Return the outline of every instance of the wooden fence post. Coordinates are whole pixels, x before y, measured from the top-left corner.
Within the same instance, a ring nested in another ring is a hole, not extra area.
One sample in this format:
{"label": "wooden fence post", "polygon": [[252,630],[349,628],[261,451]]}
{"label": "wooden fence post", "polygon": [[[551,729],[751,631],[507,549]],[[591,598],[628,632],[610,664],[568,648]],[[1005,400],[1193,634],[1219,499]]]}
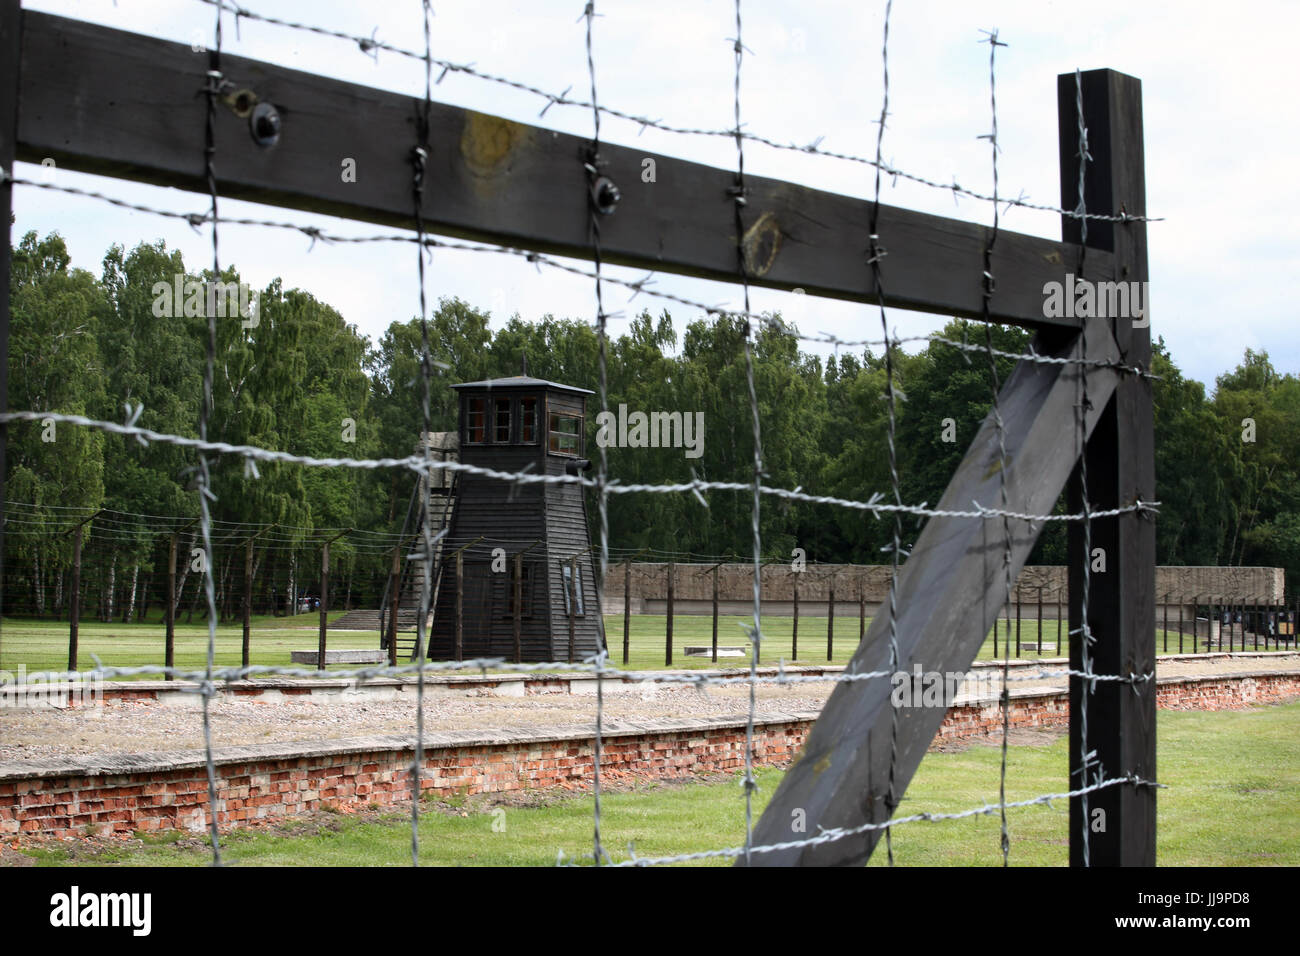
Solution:
{"label": "wooden fence post", "polygon": [[513,643],[514,663],[522,663],[522,621],[523,599],[522,576],[524,555],[542,542],[537,540],[527,548],[520,551],[514,556],[513,607]]}
{"label": "wooden fence post", "polygon": [[77,668],[80,606],[82,544],[83,536],[83,523],[78,523],[73,532],[73,547],[69,637],[68,670],[74,672]]}
{"label": "wooden fence post", "polygon": [[253,540],[251,536],[246,542],[243,597],[242,606],[242,642],[241,667],[247,669],[250,664],[251,602],[253,570]]}
{"label": "wooden fence post", "polygon": [[623,664],[627,665],[629,661],[630,647],[630,642],[631,572],[632,560],[630,557],[625,564],[625,584],[623,630]]}
{"label": "wooden fence post", "polygon": [[1040,585],[1037,590],[1037,648],[1038,656],[1041,657],[1045,655],[1045,640],[1043,632],[1043,589]]}
{"label": "wooden fence post", "polygon": [[251,609],[253,585],[253,558],[254,540],[270,528],[264,528],[246,540],[245,566],[244,573],[244,589],[242,607],[242,642],[241,667],[247,669],[250,665]]}
{"label": "wooden fence post", "polygon": [[[1091,162],[1086,165],[1083,194],[1088,210],[1146,215],[1141,83],[1138,79],[1105,69],[1057,77],[1062,206],[1072,209],[1079,203],[1080,125],[1085,126]],[[1092,520],[1089,547],[1104,549],[1107,572],[1091,575],[1086,624],[1096,643],[1076,639],[1071,647],[1070,664],[1072,671],[1084,671],[1084,654],[1093,673],[1106,674],[1151,673],[1155,668],[1155,526],[1151,514],[1129,511],[1115,517]],[[1070,786],[1130,775],[1152,781],[1156,774],[1156,695],[1154,681],[1134,685],[1112,681],[1089,681],[1073,674],[1070,678]],[[1122,375],[1085,447],[1088,507],[1111,510],[1155,499],[1152,385],[1148,377]],[[1154,866],[1155,860],[1156,788],[1125,783],[1070,799],[1070,864]],[[1087,221],[1086,238],[1078,218],[1063,217],[1063,238],[1115,255],[1116,275],[1100,275],[1087,256],[1075,267],[1081,279],[1122,279],[1141,290],[1143,306],[1112,320],[1113,334],[1127,364],[1149,369],[1151,362],[1145,221]],[[1071,625],[1085,625],[1081,590],[1088,561],[1082,524],[1071,523],[1069,545],[1071,576]],[[1079,469],[1070,485],[1070,511],[1078,513],[1085,507]]]}
{"label": "wooden fence post", "polygon": [[665,662],[667,666],[671,666],[673,662],[673,634],[674,612],[674,589],[675,565],[672,561],[667,564],[667,603]]}
{"label": "wooden fence post", "polygon": [[865,577],[859,574],[858,585],[859,623],[859,643],[865,638],[866,629],[865,602]]}
{"label": "wooden fence post", "polygon": [[320,603],[319,622],[318,663],[317,667],[318,671],[325,671],[326,665],[329,562],[330,545],[327,541],[322,548],[319,605]]}
{"label": "wooden fence post", "polygon": [[567,661],[573,664],[575,657],[575,639],[577,604],[577,578],[578,570],[576,557],[570,557],[569,562],[569,600],[568,629],[568,644]]}
{"label": "wooden fence post", "polygon": [[522,663],[522,644],[521,633],[522,611],[522,564],[523,552],[519,552],[513,558],[513,590],[512,613],[513,637],[513,663]]}
{"label": "wooden fence post", "polygon": [[456,588],[454,647],[453,651],[455,661],[463,661],[463,609],[464,587],[463,549],[459,549],[455,554]]}
{"label": "wooden fence post", "polygon": [[1185,597],[1180,594],[1178,598],[1178,626],[1179,630],[1178,651],[1180,655],[1184,653],[1184,605]]}
{"label": "wooden fence post", "polygon": [[833,571],[829,580],[827,631],[827,658],[828,662],[833,661],[833,635],[835,604],[835,579],[836,575]]}
{"label": "wooden fence post", "polygon": [[176,594],[175,587],[178,536],[174,532],[169,539],[169,556],[167,576],[167,590],[164,619],[165,625],[165,653],[164,664],[168,671],[165,675],[165,679],[170,681],[174,678],[170,670],[174,665],[174,633]]}
{"label": "wooden fence post", "polygon": [[329,565],[330,547],[332,543],[350,532],[352,529],[346,529],[323,543],[322,548],[321,571],[320,577],[319,616],[318,671],[324,671],[326,667],[327,639],[327,617],[329,605]]}
{"label": "wooden fence post", "polygon": [[1021,636],[1022,606],[1021,597],[1019,589],[1019,581],[1015,586],[1015,597],[1016,629],[1016,656],[1018,659],[1021,655]]}
{"label": "wooden fence post", "polygon": [[719,615],[719,565],[715,565],[712,570],[712,662],[716,664],[718,659],[718,637]]}
{"label": "wooden fence post", "polygon": [[[23,14],[18,0],[4,0],[4,6],[0,10],[0,168],[13,172],[16,153],[21,54],[21,25]],[[13,185],[7,180],[0,184],[0,230],[3,243],[0,247],[0,413],[8,411],[9,333],[10,324],[11,228]],[[8,440],[7,425],[0,424],[0,502],[5,500],[6,453]],[[0,520],[0,582],[4,582],[4,522]]]}
{"label": "wooden fence post", "polygon": [[403,549],[401,541],[394,546],[391,565],[388,616],[386,621],[388,661],[390,667],[395,667],[397,663],[397,627],[400,605],[401,553]]}
{"label": "wooden fence post", "polygon": [[1169,596],[1167,593],[1164,597],[1164,602],[1162,606],[1163,610],[1163,623],[1162,627],[1163,639],[1163,652],[1168,654],[1168,606]]}
{"label": "wooden fence post", "polygon": [[70,605],[69,647],[68,658],[68,671],[77,671],[79,632],[79,619],[81,607],[81,577],[83,532],[84,526],[102,513],[103,509],[99,509],[95,513],[79,522],[72,531],[73,540],[72,589]]}
{"label": "wooden fence post", "polygon": [[799,611],[799,572],[792,570],[793,610],[792,657],[793,661],[798,659],[798,633]]}

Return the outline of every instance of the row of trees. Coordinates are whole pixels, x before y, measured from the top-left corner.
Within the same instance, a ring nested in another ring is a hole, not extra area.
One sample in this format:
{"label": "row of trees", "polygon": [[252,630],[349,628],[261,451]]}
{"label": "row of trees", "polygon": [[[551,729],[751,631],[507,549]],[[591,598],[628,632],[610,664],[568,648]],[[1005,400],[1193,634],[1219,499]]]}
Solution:
{"label": "row of trees", "polygon": [[[160,432],[196,435],[205,358],[206,320],[156,316],[154,284],[214,278],[188,272],[179,253],[158,244],[108,250],[99,277],[72,267],[61,237],[27,234],[12,252],[9,406],[122,420],[125,405],[144,405],[137,423]],[[374,344],[325,302],[275,281],[261,292],[257,325],[219,318],[211,438],[322,457],[406,456],[414,450],[422,421],[419,321],[394,322]],[[1276,372],[1265,354],[1247,350],[1239,366],[1219,377],[1212,393],[1182,375],[1161,341],[1154,358],[1159,562],[1166,564],[1265,564],[1300,575],[1300,379]],[[796,337],[768,328],[754,342],[755,383],[761,416],[765,484],[860,500],[890,491],[885,362],[873,352],[822,357],[802,352]],[[610,448],[610,473],[621,482],[667,482],[698,477],[727,481],[752,481],[753,434],[743,353],[744,326],[725,318],[681,322],[646,311],[608,345],[609,403],[634,410],[703,412],[706,426],[703,457],[687,459],[680,448]],[[6,533],[6,568],[28,579],[58,572],[67,562],[68,541],[45,532],[57,525],[60,506],[101,507],[139,515],[197,515],[192,453],[67,425],[50,434],[37,423],[9,428],[5,497],[34,506],[30,519]],[[414,482],[411,473],[259,464],[255,478],[240,459],[223,456],[212,461],[213,512],[218,520],[279,524],[307,545],[315,528],[400,530]],[[516,316],[491,328],[488,313],[447,297],[429,319],[430,350],[438,365],[430,398],[433,430],[454,430],[457,410],[451,383],[518,373],[525,355],[532,375],[595,389],[599,342],[589,322],[546,316],[532,323]],[[936,343],[914,355],[893,354],[898,462],[904,501],[935,503],[990,405],[991,371],[986,357]],[[747,493],[714,493],[706,510],[692,495],[622,495],[611,497],[610,530],[614,546],[708,555],[751,553],[750,499]],[[775,557],[803,547],[810,558],[830,562],[878,563],[893,523],[857,511],[765,498],[761,523],[766,552]],[[157,528],[142,517],[113,560],[136,575],[159,561]],[[382,588],[384,560],[350,553],[342,541],[333,564],[365,572],[359,577]],[[1032,561],[1063,562],[1065,530],[1057,525],[1043,535]],[[1023,330],[994,328],[991,342],[1003,351],[1022,351],[1030,340]],[[983,344],[985,329],[955,320],[946,336]],[[588,419],[588,450],[595,456],[595,408]],[[1004,382],[1014,363],[999,358],[996,376]],[[904,535],[914,540],[919,523],[908,520]],[[220,281],[240,282],[233,268]]]}

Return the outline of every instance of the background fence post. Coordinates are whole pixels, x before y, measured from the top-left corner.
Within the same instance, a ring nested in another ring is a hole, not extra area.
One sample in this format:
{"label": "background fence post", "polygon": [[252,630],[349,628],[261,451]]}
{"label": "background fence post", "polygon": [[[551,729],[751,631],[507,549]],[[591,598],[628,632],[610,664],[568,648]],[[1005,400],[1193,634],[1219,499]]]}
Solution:
{"label": "background fence post", "polygon": [[718,637],[719,615],[719,565],[715,565],[712,571],[712,649],[711,661],[716,664],[718,659]]}
{"label": "background fence post", "polygon": [[[1084,527],[1072,522],[1070,531],[1071,625],[1085,625],[1097,641],[1074,640],[1070,654],[1071,671],[1083,670],[1085,652],[1093,673],[1151,673],[1155,665],[1155,526],[1150,513],[1127,511],[1115,517],[1092,520],[1088,547],[1104,549],[1107,572],[1092,575],[1085,621],[1082,588],[1087,563]],[[1079,205],[1081,188],[1088,211],[1146,215],[1141,81],[1109,69],[1059,75],[1057,88],[1062,206],[1072,210]],[[1156,779],[1156,699],[1154,683],[1093,682],[1072,674],[1070,678],[1070,786],[1095,782],[1099,775]],[[1115,509],[1155,499],[1152,385],[1148,377],[1122,375],[1085,446],[1088,508]],[[1070,864],[1154,866],[1155,860],[1156,793],[1153,787],[1126,783],[1070,799]],[[1143,307],[1113,321],[1114,338],[1127,364],[1147,369],[1151,364],[1145,222],[1117,222],[1063,217],[1063,239],[1085,244],[1084,257],[1073,265],[1079,277],[1139,283]],[[1117,275],[1088,274],[1087,247],[1114,253]],[[1081,470],[1077,465],[1069,490],[1070,511],[1084,510]],[[1079,180],[1084,149],[1091,158]]]}
{"label": "background fence post", "polygon": [[792,571],[793,607],[792,660],[798,660],[798,634],[799,612],[799,572]]}
{"label": "background fence post", "polygon": [[674,588],[675,564],[669,561],[667,568],[667,596],[666,619],[666,638],[665,663],[670,666],[673,662],[673,635],[674,613]]}
{"label": "background fence post", "polygon": [[80,605],[83,523],[79,523],[73,531],[73,547],[69,634],[68,671],[77,670]]}
{"label": "background fence post", "polygon": [[253,548],[254,538],[250,537],[246,543],[244,575],[244,589],[242,605],[242,639],[241,668],[248,668],[250,664],[251,601],[252,597],[253,557]]}
{"label": "background fence post", "polygon": [[397,626],[400,603],[401,553],[403,544],[399,541],[393,550],[390,575],[390,596],[387,622],[387,639],[388,661],[390,667],[395,667],[397,663]]}
{"label": "background fence post", "polygon": [[1019,587],[1019,582],[1016,583],[1015,600],[1016,626],[1015,630],[1016,638],[1016,657],[1019,658],[1021,654],[1022,603]]}
{"label": "background fence post", "polygon": [[166,670],[165,679],[170,681],[174,678],[170,670],[174,665],[174,634],[176,597],[176,570],[178,534],[172,533],[169,540],[169,558],[167,574],[167,592],[164,617],[165,627],[165,655],[164,662]]}
{"label": "background fence post", "polygon": [[463,558],[463,548],[456,551],[456,589],[454,649],[454,659],[460,662],[463,658],[463,609],[464,587]]}
{"label": "background fence post", "polygon": [[318,671],[324,671],[326,667],[328,594],[329,574],[329,560],[330,542],[325,542],[322,547],[319,603],[320,604],[319,623],[318,661],[317,667]]}
{"label": "background fence post", "polygon": [[1040,657],[1044,656],[1045,652],[1045,640],[1043,632],[1043,589],[1040,585],[1037,590],[1037,652]]}
{"label": "background fence post", "polygon": [[264,528],[247,539],[246,544],[244,579],[244,590],[242,606],[242,640],[241,667],[247,669],[250,665],[251,610],[253,587],[253,553],[255,540],[270,528]]}
{"label": "background fence post", "polygon": [[833,661],[833,635],[835,604],[835,579],[836,575],[832,571],[829,581],[828,604],[827,633],[827,658],[828,662]]}
{"label": "background fence post", "polygon": [[623,633],[623,664],[627,665],[629,661],[630,645],[631,569],[632,562],[629,558],[625,566],[625,583]]}
{"label": "background fence post", "polygon": [[570,557],[569,562],[569,586],[568,645],[567,661],[573,664],[575,656],[575,640],[577,593],[577,578],[578,570],[576,557]]}
{"label": "background fence post", "polygon": [[[14,170],[18,120],[18,98],[21,57],[21,26],[22,12],[18,0],[4,0],[0,10],[0,167],[10,172]],[[8,345],[10,320],[11,224],[13,184],[7,181],[0,183],[0,238],[0,289],[4,290],[0,295],[0,413],[7,412],[9,352]],[[0,502],[5,500],[6,453],[8,436],[7,425],[0,424]],[[0,520],[0,582],[4,582],[4,522]]]}
{"label": "background fence post", "polygon": [[858,580],[859,627],[859,644],[865,637],[866,630],[865,599],[865,579],[863,575],[859,575]]}
{"label": "background fence post", "polygon": [[522,660],[521,633],[522,609],[522,566],[523,552],[519,552],[513,558],[513,661],[519,664]]}

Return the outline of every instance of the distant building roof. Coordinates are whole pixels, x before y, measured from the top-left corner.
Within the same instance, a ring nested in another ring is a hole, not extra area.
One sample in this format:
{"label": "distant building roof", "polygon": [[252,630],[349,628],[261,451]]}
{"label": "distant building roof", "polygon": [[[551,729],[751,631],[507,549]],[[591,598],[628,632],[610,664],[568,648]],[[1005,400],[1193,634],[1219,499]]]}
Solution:
{"label": "distant building roof", "polygon": [[549,388],[590,395],[595,393],[590,390],[522,375],[473,382],[461,383],[450,385],[452,389],[475,388],[491,389],[498,388]]}

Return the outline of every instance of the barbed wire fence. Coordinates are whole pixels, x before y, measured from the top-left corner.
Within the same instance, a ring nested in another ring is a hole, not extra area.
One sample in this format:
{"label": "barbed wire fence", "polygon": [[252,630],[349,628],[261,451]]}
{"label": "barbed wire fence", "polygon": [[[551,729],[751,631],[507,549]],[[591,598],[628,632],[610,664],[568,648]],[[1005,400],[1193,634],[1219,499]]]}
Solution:
{"label": "barbed wire fence", "polygon": [[[757,784],[753,772],[756,689],[761,684],[787,685],[812,680],[840,685],[888,679],[899,670],[897,602],[903,516],[998,519],[1003,531],[1005,584],[1011,593],[1011,523],[1080,522],[1087,531],[1098,518],[1155,513],[1159,503],[1143,500],[1109,509],[1093,509],[1088,502],[1085,470],[1083,508],[1076,514],[1018,513],[1011,507],[1005,486],[1009,461],[998,403],[995,358],[1011,358],[1034,365],[1078,365],[1083,392],[1076,417],[1083,449],[1088,374],[1104,369],[1122,376],[1151,377],[1140,363],[1090,358],[1086,346],[1075,357],[995,350],[990,335],[982,346],[936,336],[898,337],[886,313],[887,240],[877,229],[882,177],[890,175],[992,204],[993,228],[985,252],[983,284],[986,330],[996,286],[991,263],[998,232],[998,205],[1044,211],[1079,221],[1085,233],[1089,220],[1118,224],[1156,221],[1124,211],[1088,211],[1082,188],[1088,150],[1080,91],[1080,203],[1072,210],[999,194],[995,66],[998,32],[988,34],[992,117],[993,188],[990,195],[899,169],[883,160],[882,144],[889,112],[888,71],[890,1],[885,6],[881,53],[884,88],[874,159],[822,149],[819,141],[798,147],[742,129],[742,3],[735,2],[735,36],[727,40],[734,55],[734,127],[724,130],[690,129],[612,109],[598,101],[593,43],[594,0],[583,9],[591,99],[584,101],[433,56],[429,0],[421,0],[425,43],[423,54],[370,38],[267,16],[226,0],[198,0],[215,8],[214,46],[209,53],[206,136],[203,160],[210,204],[206,213],[185,213],[131,203],[98,192],[26,179],[0,169],[0,177],[12,184],[54,190],[211,228],[214,275],[219,275],[218,240],[222,224],[296,230],[320,242],[415,242],[421,329],[421,377],[424,430],[428,432],[432,368],[428,340],[424,266],[426,253],[441,248],[519,256],[536,265],[594,279],[601,411],[608,412],[604,282],[744,323],[743,347],[754,444],[753,482],[703,480],[655,485],[621,483],[609,476],[603,453],[596,478],[502,471],[432,458],[426,446],[419,455],[373,459],[317,458],[208,438],[216,350],[215,316],[209,315],[204,384],[197,439],[139,428],[140,407],[128,407],[125,424],[45,411],[22,410],[0,414],[0,423],[54,422],[188,448],[196,453],[208,633],[206,666],[198,671],[166,666],[97,667],[68,678],[99,679],[157,674],[196,682],[203,706],[204,746],[213,864],[222,863],[216,764],[208,708],[219,683],[264,676],[314,677],[319,671],[279,666],[216,667],[215,656],[218,607],[213,575],[215,544],[248,528],[224,526],[211,517],[209,455],[239,455],[254,481],[258,461],[322,468],[407,469],[421,477],[447,472],[479,475],[519,485],[572,483],[598,495],[601,580],[610,563],[606,513],[610,494],[690,494],[706,508],[710,492],[752,492],[753,596],[750,667],[747,676],[625,671],[611,666],[604,650],[583,662],[510,663],[498,658],[432,662],[425,658],[425,625],[430,606],[435,537],[425,522],[417,658],[412,664],[331,671],[329,677],[363,681],[392,676],[416,675],[417,708],[414,756],[410,769],[412,862],[418,866],[423,758],[423,687],[426,674],[490,668],[508,671],[566,670],[593,673],[597,679],[594,743],[592,861],[597,865],[640,866],[728,858],[749,863],[757,855],[836,842],[883,830],[892,865],[895,827],[1000,814],[1000,850],[1008,863],[1011,845],[1006,810],[1072,799],[1122,785],[1153,788],[1160,784],[1132,773],[1109,777],[1091,754],[1080,755],[1093,772],[1074,789],[1008,802],[1006,788],[1009,681],[1066,675],[1089,683],[1117,682],[1137,688],[1154,680],[1154,673],[1095,674],[1085,648],[1083,669],[1066,668],[1013,678],[1004,668],[1001,776],[998,801],[954,812],[893,816],[902,795],[894,791],[894,755],[891,751],[886,821],[828,828],[801,840],[754,843],[753,808]],[[219,216],[216,163],[219,156],[214,127],[216,102],[231,86],[222,73],[224,15],[258,22],[353,42],[363,54],[391,53],[421,61],[425,69],[424,118],[411,151],[415,235],[340,236],[293,223]],[[427,131],[435,65],[444,77],[451,71],[545,98],[546,106],[589,109],[595,128],[585,163],[591,186],[584,211],[591,221],[593,272],[529,250],[433,239],[425,234],[423,194],[428,151]],[[602,844],[600,779],[604,680],[710,686],[749,685],[744,772],[745,838],[741,846],[655,858],[638,857],[615,863]],[[884,337],[872,342],[798,333],[773,316],[752,313],[749,300],[750,264],[746,244],[745,143],[865,165],[875,170],[875,195],[866,261]],[[743,309],[709,305],[650,288],[653,275],[632,283],[601,273],[600,184],[602,115],[681,135],[731,137],[737,148],[734,202],[738,283],[744,288]],[[893,521],[888,603],[889,669],[804,677],[794,674],[760,675],[762,534],[761,508],[764,497],[831,505]],[[884,346],[891,493],[855,501],[764,484],[760,404],[754,374],[753,347],[763,328],[795,335],[799,340],[839,346]],[[892,354],[909,341],[924,341],[984,355],[994,368],[993,417],[999,441],[998,467],[1003,475],[999,508],[942,509],[904,503],[895,452],[895,404],[904,398],[893,379]],[[1089,645],[1087,575],[1085,560],[1082,637]],[[363,547],[392,550],[393,541],[377,539]],[[897,741],[897,710],[890,739]],[[1081,832],[1085,856],[1090,833]]]}

